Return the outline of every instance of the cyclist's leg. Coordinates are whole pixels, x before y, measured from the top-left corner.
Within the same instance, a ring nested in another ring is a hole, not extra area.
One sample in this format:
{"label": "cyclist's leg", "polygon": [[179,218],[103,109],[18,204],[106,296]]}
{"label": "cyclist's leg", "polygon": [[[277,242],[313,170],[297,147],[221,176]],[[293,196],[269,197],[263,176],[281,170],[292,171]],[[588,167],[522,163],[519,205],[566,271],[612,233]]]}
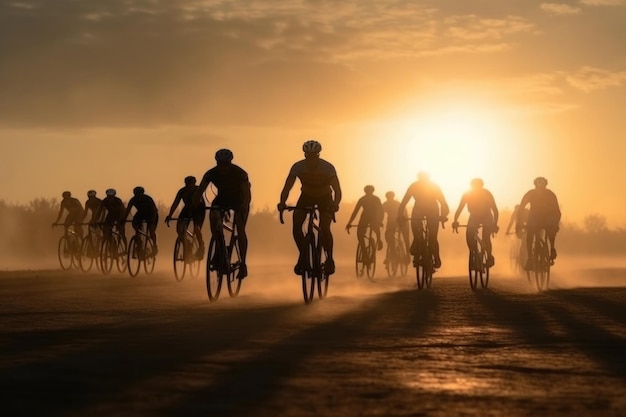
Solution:
{"label": "cyclist's leg", "polygon": [[494,229],[493,227],[493,223],[484,222],[482,232],[482,240],[486,253],[487,253],[488,265],[490,267],[495,265],[495,259],[493,255],[492,248],[492,244],[491,237]]}
{"label": "cyclist's leg", "polygon": [[[395,255],[396,246],[394,242],[395,227],[393,226],[387,225],[386,229],[385,230],[384,236],[387,247],[387,249],[388,257],[395,258],[396,254]],[[389,259],[385,258],[384,263],[386,264],[388,260]]]}
{"label": "cyclist's leg", "polygon": [[205,248],[204,243],[202,232],[202,226],[203,226],[206,214],[206,211],[203,206],[202,208],[196,210],[193,217],[194,225],[194,234],[198,241],[200,254],[203,256]]}
{"label": "cyclist's leg", "polygon": [[333,255],[334,244],[334,240],[332,235],[331,230],[332,215],[326,211],[324,206],[320,206],[322,207],[320,214],[320,227],[322,234],[322,245],[326,252],[328,256],[325,262],[325,270],[329,275],[334,274],[335,270],[335,265]]}
{"label": "cyclist's leg", "polygon": [[374,233],[376,237],[377,247],[378,250],[382,250],[383,246],[383,245],[380,234],[380,228],[381,228],[380,224],[373,224],[375,225],[371,225],[373,233]]}
{"label": "cyclist's leg", "polygon": [[557,227],[553,225],[551,225],[546,227],[546,236],[550,244],[551,251],[550,255],[551,259],[552,260],[556,259],[557,255],[557,253],[555,247],[555,240],[557,232]]}
{"label": "cyclist's leg", "polygon": [[293,223],[292,232],[294,240],[299,252],[299,256],[298,261],[295,267],[294,266],[294,271],[297,275],[301,275],[304,264],[304,254],[306,250],[305,244],[306,244],[304,236],[303,227],[304,223],[306,219],[306,213],[302,210],[293,210]]}
{"label": "cyclist's leg", "polygon": [[159,220],[158,214],[156,214],[148,221],[147,226],[148,233],[152,241],[154,249],[154,254],[155,256],[158,252],[157,236],[156,231],[158,224],[158,218]]}
{"label": "cyclist's leg", "polygon": [[409,247],[409,253],[414,256],[417,255],[417,250],[418,240],[421,236],[422,231],[421,230],[421,221],[419,219],[417,214],[413,213],[411,223],[411,228],[413,235],[413,239],[411,243],[408,247]]}
{"label": "cyclist's leg", "polygon": [[526,229],[526,243],[525,241],[526,246],[527,260],[525,266],[525,270],[528,270],[531,266],[533,261],[532,258],[532,249],[533,241],[535,237],[536,233],[536,229],[532,224],[528,223]]}
{"label": "cyclist's leg", "polygon": [[367,229],[367,223],[363,221],[359,221],[358,225],[357,226],[357,234],[356,232],[358,242],[361,247],[363,250],[366,248],[365,243],[365,236]]}
{"label": "cyclist's leg", "polygon": [[238,278],[242,279],[248,275],[246,262],[247,256],[248,240],[246,230],[246,225],[249,213],[249,206],[248,208],[235,212],[234,221],[237,228],[239,248],[240,252],[241,260],[241,264],[238,273]]}

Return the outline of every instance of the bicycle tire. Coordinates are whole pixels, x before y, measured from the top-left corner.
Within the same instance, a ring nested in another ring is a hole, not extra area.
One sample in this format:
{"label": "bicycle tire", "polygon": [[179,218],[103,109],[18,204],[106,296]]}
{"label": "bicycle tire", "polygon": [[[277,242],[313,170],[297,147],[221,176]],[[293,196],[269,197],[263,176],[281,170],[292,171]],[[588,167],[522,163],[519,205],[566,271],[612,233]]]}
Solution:
{"label": "bicycle tire", "polygon": [[307,233],[306,238],[306,254],[305,267],[301,276],[302,280],[302,286],[303,296],[305,304],[308,304],[312,302],[314,298],[316,286],[315,266],[316,248],[315,236]]}
{"label": "bicycle tire", "polygon": [[195,235],[192,240],[191,247],[191,253],[189,254],[190,258],[188,269],[190,274],[192,278],[197,278],[199,274],[200,270],[201,263],[201,259],[196,256],[196,254],[200,253],[199,250],[200,248],[198,240]]}
{"label": "bicycle tire", "polygon": [[136,236],[132,236],[129,242],[127,250],[127,261],[129,276],[133,277],[137,276],[141,267],[142,260],[141,253],[140,243]]}
{"label": "bicycle tire", "polygon": [[230,295],[233,299],[238,296],[242,283],[242,279],[237,277],[241,263],[241,258],[239,246],[239,240],[237,236],[232,237],[231,246],[229,249],[229,258],[228,262],[229,264],[227,280],[227,287]]}
{"label": "bicycle tire", "polygon": [[179,282],[183,280],[186,272],[188,260],[188,255],[185,251],[185,245],[183,240],[179,237],[177,237],[175,242],[173,254],[173,266],[175,279]]}
{"label": "bicycle tire", "polygon": [[398,252],[397,250],[399,268],[400,272],[400,276],[405,277],[408,271],[408,267],[410,260],[406,246],[404,241],[399,241],[398,244]]}
{"label": "bicycle tire", "polygon": [[109,274],[112,269],[113,258],[112,253],[111,245],[112,243],[112,239],[108,239],[103,241],[100,248],[100,259],[101,271],[104,275]]}
{"label": "bicycle tire", "polygon": [[366,273],[369,280],[373,282],[376,280],[374,279],[376,268],[376,243],[374,239],[370,237],[370,238],[366,240],[368,242],[367,249],[368,261],[366,264]]}
{"label": "bicycle tire", "polygon": [[144,271],[147,275],[151,275],[154,271],[156,262],[156,256],[153,241],[150,237],[145,239],[144,253],[145,255],[143,261]]}
{"label": "bicycle tire", "polygon": [[222,282],[223,254],[221,247],[223,244],[223,240],[218,238],[212,237],[209,246],[206,263],[206,282],[207,294],[210,301],[217,301],[221,292]]}
{"label": "bicycle tire", "polygon": [[63,270],[69,270],[72,266],[72,258],[71,249],[68,240],[68,238],[64,235],[60,237],[58,244],[58,257],[60,265]]}
{"label": "bicycle tire", "polygon": [[330,274],[326,270],[325,264],[328,257],[326,251],[322,248],[320,243],[317,247],[320,265],[319,268],[319,275],[317,278],[317,282],[318,298],[323,299],[327,297],[328,289],[330,278]]}
{"label": "bicycle tire", "polygon": [[357,248],[355,258],[355,264],[356,274],[357,278],[358,278],[362,277],[365,272],[365,265],[363,259],[363,249],[361,244],[360,241],[357,245]]}
{"label": "bicycle tire", "polygon": [[[387,272],[388,277],[392,278],[396,276],[397,274],[399,264],[397,257],[397,253],[396,253],[390,249],[390,245],[388,244],[386,254],[386,261],[385,268]],[[395,248],[397,251],[397,244]]]}
{"label": "bicycle tire", "polygon": [[480,281],[482,289],[483,288],[488,288],[490,273],[490,268],[488,265],[488,257],[487,253],[483,251],[481,254],[482,272],[480,276]]}
{"label": "bicycle tire", "polygon": [[428,245],[421,244],[417,251],[418,255],[415,264],[418,289],[430,288],[432,284],[433,260],[429,250]]}
{"label": "bicycle tire", "polygon": [[550,265],[549,252],[548,245],[542,241],[538,246],[536,253],[535,276],[535,280],[538,291],[542,291],[547,290],[549,285]]}
{"label": "bicycle tire", "polygon": [[89,272],[93,265],[94,260],[93,253],[94,251],[93,246],[93,242],[91,239],[90,235],[86,235],[83,239],[81,245],[79,263],[80,269],[84,272]]}
{"label": "bicycle tire", "polygon": [[116,251],[115,256],[116,266],[119,273],[125,273],[128,267],[128,246],[125,237],[119,237],[114,239],[116,243]]}

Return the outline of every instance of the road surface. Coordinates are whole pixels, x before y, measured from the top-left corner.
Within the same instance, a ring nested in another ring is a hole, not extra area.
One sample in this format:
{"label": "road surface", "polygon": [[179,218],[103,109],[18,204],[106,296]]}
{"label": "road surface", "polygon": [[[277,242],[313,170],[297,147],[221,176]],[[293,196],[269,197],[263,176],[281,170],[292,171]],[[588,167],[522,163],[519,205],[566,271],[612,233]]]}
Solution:
{"label": "road surface", "polygon": [[298,278],[289,273],[289,266],[253,265],[238,298],[230,299],[226,291],[215,304],[208,301],[202,279],[186,279],[178,284],[167,269],[148,276],[81,274],[50,270],[0,272],[0,415],[5,416],[400,416],[626,416],[626,284],[626,269],[589,270],[577,273],[589,286],[562,285],[576,272],[555,273],[552,290],[540,294],[522,278],[493,276],[489,290],[472,292],[464,276],[436,274],[432,290],[417,291],[410,278],[359,284],[348,265],[340,266],[331,283],[328,299],[304,306]]}

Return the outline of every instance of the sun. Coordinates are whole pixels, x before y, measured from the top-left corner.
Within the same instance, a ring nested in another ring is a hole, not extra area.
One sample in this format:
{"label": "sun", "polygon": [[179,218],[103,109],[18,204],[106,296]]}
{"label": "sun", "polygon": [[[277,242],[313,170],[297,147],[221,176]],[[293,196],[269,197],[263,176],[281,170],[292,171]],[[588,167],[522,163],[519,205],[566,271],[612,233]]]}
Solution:
{"label": "sun", "polygon": [[[415,180],[419,171],[427,171],[433,180],[440,185],[451,205],[456,204],[462,193],[468,189],[472,178],[480,177],[485,181],[485,185],[501,189],[506,188],[507,176],[514,175],[509,166],[509,161],[516,158],[522,150],[518,149],[523,140],[520,131],[514,128],[501,108],[469,101],[465,103],[448,103],[427,109],[423,108],[408,115],[388,120],[378,126],[376,139],[369,152],[378,160],[386,160],[394,162],[380,172],[380,181],[386,188],[395,187],[396,193],[403,194],[409,184]],[[380,137],[384,137],[385,147],[380,147]]]}

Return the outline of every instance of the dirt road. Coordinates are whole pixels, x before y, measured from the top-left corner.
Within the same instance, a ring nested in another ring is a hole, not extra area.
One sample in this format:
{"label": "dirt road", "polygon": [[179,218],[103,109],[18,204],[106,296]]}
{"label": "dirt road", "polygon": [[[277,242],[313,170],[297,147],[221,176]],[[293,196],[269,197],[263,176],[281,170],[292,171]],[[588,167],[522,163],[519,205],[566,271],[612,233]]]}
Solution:
{"label": "dirt road", "polygon": [[[406,280],[358,284],[349,267],[339,268],[331,284],[328,299],[307,306],[302,303],[299,280],[281,266],[260,266],[245,280],[240,297],[229,300],[227,293],[215,303],[208,302],[202,279],[176,283],[169,272],[137,277],[70,274],[56,271],[0,272],[0,413],[4,416],[441,416],[457,415],[472,416],[626,416],[626,287],[559,288],[539,294],[521,279],[493,278],[489,291],[471,292],[464,277],[436,275],[432,290],[418,291]],[[613,283],[626,280],[626,271],[611,271]],[[593,271],[597,278],[608,271]]]}

